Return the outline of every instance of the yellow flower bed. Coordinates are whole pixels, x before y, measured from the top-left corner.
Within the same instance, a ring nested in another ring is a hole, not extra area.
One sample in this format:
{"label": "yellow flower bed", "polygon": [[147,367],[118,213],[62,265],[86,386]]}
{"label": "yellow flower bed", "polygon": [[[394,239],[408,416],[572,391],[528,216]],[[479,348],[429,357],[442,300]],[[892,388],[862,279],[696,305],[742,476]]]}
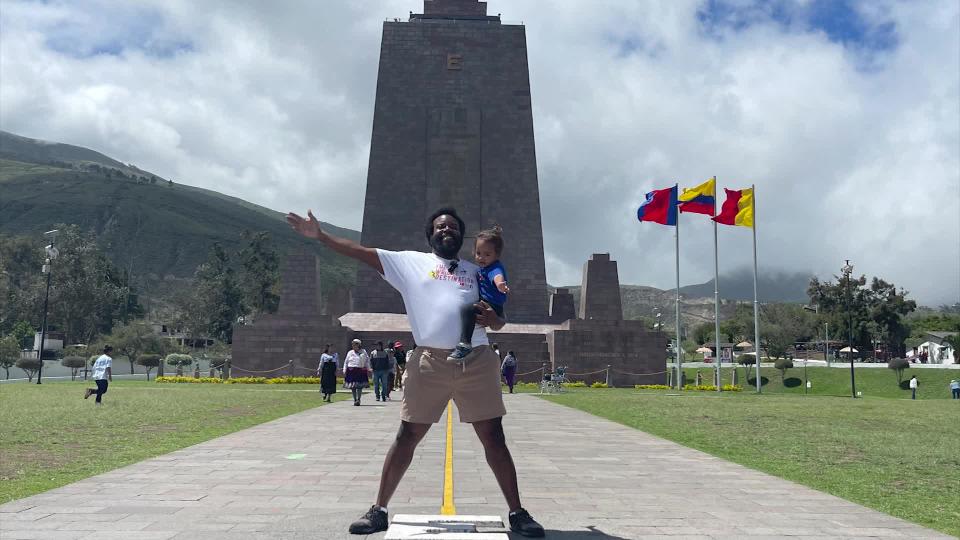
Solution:
{"label": "yellow flower bed", "polygon": [[[319,384],[320,380],[318,377],[283,377],[275,378],[253,377],[241,377],[225,379],[206,377],[197,378],[181,376],[162,376],[156,378],[154,382],[161,383],[213,384]],[[337,384],[343,384],[343,379],[338,377]]]}
{"label": "yellow flower bed", "polygon": [[[683,390],[688,391],[716,391],[717,387],[714,385],[694,385],[688,384],[683,387]],[[665,385],[635,385],[635,389],[647,389],[668,390],[672,388],[672,387]],[[742,387],[730,385],[728,384],[721,387],[721,391],[727,391],[738,392],[742,391]]]}

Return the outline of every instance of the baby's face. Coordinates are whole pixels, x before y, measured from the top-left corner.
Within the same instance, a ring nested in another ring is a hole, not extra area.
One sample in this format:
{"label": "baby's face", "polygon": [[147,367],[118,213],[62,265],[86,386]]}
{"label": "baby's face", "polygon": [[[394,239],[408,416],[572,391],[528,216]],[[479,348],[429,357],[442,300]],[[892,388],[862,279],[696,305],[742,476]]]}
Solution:
{"label": "baby's face", "polygon": [[475,247],[475,258],[476,262],[479,266],[484,267],[497,261],[498,259],[495,248],[490,242],[483,240],[477,240]]}

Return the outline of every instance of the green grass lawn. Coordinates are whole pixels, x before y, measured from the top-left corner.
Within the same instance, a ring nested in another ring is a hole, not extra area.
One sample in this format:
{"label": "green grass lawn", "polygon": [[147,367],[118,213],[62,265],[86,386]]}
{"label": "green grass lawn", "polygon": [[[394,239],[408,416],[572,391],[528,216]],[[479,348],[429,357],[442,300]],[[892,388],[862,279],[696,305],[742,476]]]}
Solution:
{"label": "green grass lawn", "polygon": [[85,478],[323,404],[316,385],[218,385],[158,384],[151,382],[118,380],[110,385],[102,406],[95,407],[93,398],[82,400],[83,388],[93,385],[77,382],[48,382],[44,384],[0,384],[0,503],[32,495]]}
{"label": "green grass lawn", "polygon": [[[902,387],[898,384],[896,372],[884,367],[880,368],[856,368],[854,374],[857,390],[862,393],[864,398],[910,398],[910,392],[905,383],[915,374],[919,380],[918,399],[950,399],[949,383],[952,378],[960,379],[960,369],[915,368],[903,370]],[[807,367],[806,378],[811,382],[810,395],[851,397],[850,368]],[[794,361],[795,367],[786,371],[782,378],[780,371],[773,368],[761,368],[762,392],[803,396],[804,392],[804,370],[801,361]],[[755,367],[738,367],[738,385],[744,386],[745,391],[753,390],[755,385]],[[704,384],[713,384],[714,368],[699,368]],[[694,383],[698,368],[684,368],[689,385]],[[723,368],[721,377],[724,384],[731,383],[731,368]],[[744,378],[749,371],[749,382]]]}
{"label": "green grass lawn", "polygon": [[[806,397],[770,392],[761,396],[751,392],[736,393],[686,392],[676,396],[667,391],[640,391],[629,389],[573,389],[565,394],[545,396],[550,401],[577,408],[710,454],[847,499],[898,517],[960,537],[960,401],[946,400],[858,399],[817,396]],[[893,374],[880,370],[888,378]]]}

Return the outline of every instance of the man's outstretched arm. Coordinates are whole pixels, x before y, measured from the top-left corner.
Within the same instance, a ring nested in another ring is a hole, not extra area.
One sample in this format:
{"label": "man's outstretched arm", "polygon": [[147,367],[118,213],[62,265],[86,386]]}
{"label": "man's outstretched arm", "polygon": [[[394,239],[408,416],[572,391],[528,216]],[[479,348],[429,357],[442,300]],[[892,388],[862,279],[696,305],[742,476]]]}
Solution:
{"label": "man's outstretched arm", "polygon": [[319,222],[308,209],[308,217],[304,218],[292,212],[287,214],[286,220],[293,230],[305,237],[315,239],[319,241],[329,248],[338,253],[357,260],[368,265],[383,275],[383,268],[376,250],[372,248],[365,247],[353,241],[328,234],[320,228]]}

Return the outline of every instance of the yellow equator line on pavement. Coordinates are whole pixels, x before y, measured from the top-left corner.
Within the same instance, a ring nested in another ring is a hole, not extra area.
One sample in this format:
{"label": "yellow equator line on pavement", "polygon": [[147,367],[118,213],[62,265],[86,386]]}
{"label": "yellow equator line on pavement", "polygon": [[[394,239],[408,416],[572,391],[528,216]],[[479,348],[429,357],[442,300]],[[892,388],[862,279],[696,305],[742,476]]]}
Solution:
{"label": "yellow equator line on pavement", "polygon": [[447,409],[446,443],[444,467],[443,497],[440,512],[441,515],[456,515],[456,510],[454,505],[453,484],[453,433],[452,410],[452,401],[448,401]]}

